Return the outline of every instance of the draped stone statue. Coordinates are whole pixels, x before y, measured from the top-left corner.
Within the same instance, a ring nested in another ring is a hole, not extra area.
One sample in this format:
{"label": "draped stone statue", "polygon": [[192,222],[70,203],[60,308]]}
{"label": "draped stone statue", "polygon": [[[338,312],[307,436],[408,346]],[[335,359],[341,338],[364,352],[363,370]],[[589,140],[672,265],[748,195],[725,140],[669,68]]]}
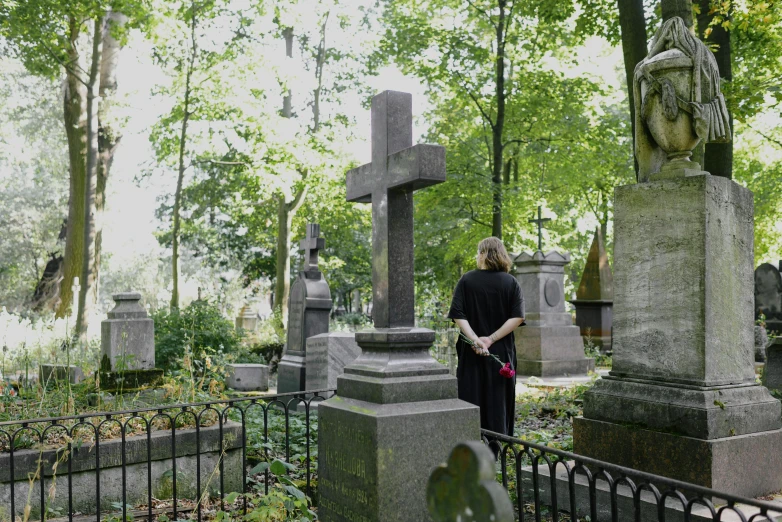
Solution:
{"label": "draped stone statue", "polygon": [[674,17],[664,23],[654,37],[647,57],[635,67],[633,86],[635,111],[635,152],[639,167],[639,182],[649,181],[651,176],[660,173],[659,178],[701,174],[701,166],[690,160],[693,150],[702,139],[708,142],[727,142],[731,140],[729,116],[720,87],[719,69],[713,54],[700,40],[689,31],[680,17]]}

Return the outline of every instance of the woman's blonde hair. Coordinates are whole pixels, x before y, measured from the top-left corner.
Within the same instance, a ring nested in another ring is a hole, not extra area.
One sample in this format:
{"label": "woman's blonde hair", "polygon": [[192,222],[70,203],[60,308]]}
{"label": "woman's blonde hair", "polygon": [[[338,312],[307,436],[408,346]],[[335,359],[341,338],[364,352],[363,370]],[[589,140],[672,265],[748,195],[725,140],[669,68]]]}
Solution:
{"label": "woman's blonde hair", "polygon": [[498,238],[493,236],[483,239],[478,246],[478,269],[487,270],[510,272],[512,261],[502,241]]}

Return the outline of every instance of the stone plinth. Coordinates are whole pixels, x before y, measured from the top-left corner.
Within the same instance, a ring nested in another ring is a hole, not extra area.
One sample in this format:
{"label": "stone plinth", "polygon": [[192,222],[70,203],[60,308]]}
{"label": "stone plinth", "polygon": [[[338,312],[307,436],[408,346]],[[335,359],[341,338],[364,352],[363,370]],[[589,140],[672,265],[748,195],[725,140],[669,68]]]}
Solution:
{"label": "stone plinth", "polygon": [[763,386],[767,387],[768,389],[782,391],[782,337],[773,338],[766,348],[766,362],[763,370],[762,381]]}
{"label": "stone plinth", "polygon": [[356,340],[363,352],[338,379],[338,395],[319,405],[319,519],[325,522],[352,520],[373,521],[432,521],[427,514],[426,489],[431,471],[447,459],[452,448],[461,441],[480,439],[479,408],[457,399],[456,379],[429,355],[428,350],[434,340],[434,331],[416,328],[391,328],[356,333]]}
{"label": "stone plinth", "polygon": [[753,205],[751,192],[726,178],[703,175],[618,187],[615,194],[615,229],[613,370],[584,395],[584,416],[574,423],[575,453],[738,494],[756,496],[779,490],[782,483],[782,467],[768,467],[763,459],[751,458],[779,444],[782,431],[780,403],[755,382],[752,315]]}
{"label": "stone plinth", "polygon": [[111,371],[153,369],[155,364],[154,322],[140,304],[141,294],[128,292],[113,295],[116,304],[115,308],[108,312],[108,318],[101,323],[101,344],[102,360],[107,358]]}
{"label": "stone plinth", "polygon": [[570,301],[576,308],[576,323],[580,330],[582,336],[590,338],[596,347],[605,352],[611,350],[611,342],[613,298],[613,278],[601,230],[597,228],[587,259],[586,264],[576,295],[576,299]]}
{"label": "stone plinth", "polygon": [[39,382],[44,386],[57,383],[64,383],[68,381],[72,384],[79,384],[84,378],[83,370],[80,367],[72,365],[69,366],[65,365],[41,364],[39,368]]}
{"label": "stone plinth", "polygon": [[328,332],[330,311],[333,305],[329,288],[324,276],[318,269],[318,251],[325,247],[325,239],[319,236],[319,224],[307,224],[307,237],[301,241],[301,249],[305,251],[306,269],[299,272],[297,279],[292,286],[290,294],[287,339],[283,356],[278,366],[278,393],[304,391],[306,386],[306,340],[310,337]]}
{"label": "stone plinth", "polygon": [[547,376],[580,375],[594,369],[594,361],[584,356],[584,345],[579,328],[573,324],[571,316],[565,311],[564,286],[564,266],[570,262],[570,256],[553,251],[546,254],[538,250],[533,254],[523,253],[515,258],[515,275],[521,286],[524,295],[526,308],[526,326],[518,328],[515,333],[515,338],[517,353],[517,371],[519,375]]}
{"label": "stone plinth", "polygon": [[226,368],[228,375],[226,379],[226,383],[229,388],[240,391],[267,391],[269,388],[269,366],[261,364],[228,364]]}
{"label": "stone plinth", "polygon": [[337,387],[337,378],[344,373],[344,368],[353,362],[361,353],[361,349],[356,342],[354,333],[346,332],[331,332],[307,338],[306,361],[306,390],[333,389]]}

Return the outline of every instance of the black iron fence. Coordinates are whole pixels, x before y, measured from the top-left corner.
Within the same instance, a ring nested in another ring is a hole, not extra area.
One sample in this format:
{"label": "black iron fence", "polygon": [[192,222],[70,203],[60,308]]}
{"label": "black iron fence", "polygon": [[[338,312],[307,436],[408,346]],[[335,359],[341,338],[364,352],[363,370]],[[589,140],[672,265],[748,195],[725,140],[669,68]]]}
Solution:
{"label": "black iron fence", "polygon": [[[248,477],[253,474],[266,496],[273,481],[268,463],[277,458],[288,463],[299,462],[302,489],[313,497],[317,446],[316,403],[332,396],[335,390],[322,390],[306,394],[295,393],[153,407],[140,409],[0,423],[0,520],[45,520],[55,518],[125,521],[137,516],[151,520],[162,514],[174,521],[186,514],[201,521],[203,504],[225,511],[226,503],[238,500],[240,513],[247,514]],[[484,441],[499,445],[499,478],[508,491],[520,521],[648,521],[778,521],[782,515],[782,505],[737,496],[622,467],[483,430]]]}
{"label": "black iron fence", "polygon": [[[72,522],[75,515],[94,515],[99,522],[103,519],[126,521],[140,515],[151,520],[162,512],[173,521],[186,509],[202,520],[202,505],[207,499],[225,509],[225,499],[233,493],[242,494],[246,515],[248,474],[253,463],[271,462],[276,456],[288,463],[295,455],[302,466],[305,493],[312,496],[313,452],[318,450],[312,410],[317,403],[332,396],[335,390],[318,390],[304,394],[294,393],[152,407],[132,410],[5,422],[0,423],[0,520],[31,520],[63,517]],[[270,466],[256,467],[266,493],[270,493]],[[154,503],[162,498],[167,499],[164,509],[153,509]],[[141,512],[134,512],[134,506],[146,504]]]}
{"label": "black iron fence", "polygon": [[481,430],[484,442],[498,450],[502,483],[508,491],[520,521],[588,520],[592,522],[645,521],[726,522],[730,521],[753,522],[782,520],[782,505],[766,501],[746,498],[619,466],[489,431]]}

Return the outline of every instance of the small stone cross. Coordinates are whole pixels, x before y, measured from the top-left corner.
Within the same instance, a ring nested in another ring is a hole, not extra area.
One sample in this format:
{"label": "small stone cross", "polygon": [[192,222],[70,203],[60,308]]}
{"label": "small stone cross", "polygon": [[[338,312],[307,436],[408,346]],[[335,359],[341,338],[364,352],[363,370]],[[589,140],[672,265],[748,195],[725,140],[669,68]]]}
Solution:
{"label": "small stone cross", "polygon": [[375,328],[414,327],[413,191],[445,181],[445,150],[442,146],[423,144],[412,146],[412,94],[385,90],[372,98],[371,111],[372,162],[347,172],[347,200],[353,202],[372,203],[373,320]]}
{"label": "small stone cross", "polygon": [[447,463],[434,469],[430,476],[427,486],[427,504],[430,514],[435,522],[510,522],[514,520],[513,508],[507,490],[495,479],[495,462],[491,451],[481,441],[468,441],[459,444],[452,450]]}
{"label": "small stone cross", "polygon": [[534,213],[532,219],[528,220],[528,222],[537,224],[538,232],[538,250],[542,252],[542,235],[543,223],[546,222],[551,221],[551,218],[541,218],[541,206],[538,206],[537,213],[537,219],[535,219]]}
{"label": "small stone cross", "polygon": [[300,248],[304,253],[304,271],[311,272],[318,272],[319,251],[325,249],[325,239],[320,236],[320,224],[306,224],[306,237],[300,241]]}

